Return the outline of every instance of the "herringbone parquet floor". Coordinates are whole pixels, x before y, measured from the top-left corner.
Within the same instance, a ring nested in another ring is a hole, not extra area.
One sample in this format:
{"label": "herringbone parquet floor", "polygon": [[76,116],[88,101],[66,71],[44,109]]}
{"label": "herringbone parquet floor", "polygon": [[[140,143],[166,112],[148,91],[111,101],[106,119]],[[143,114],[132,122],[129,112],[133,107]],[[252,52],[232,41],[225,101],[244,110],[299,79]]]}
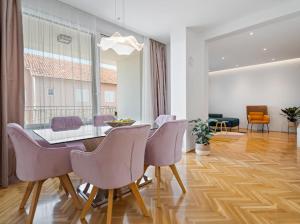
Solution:
{"label": "herringbone parquet floor", "polygon": [[[151,218],[145,218],[141,216],[133,197],[129,195],[115,202],[113,209],[113,223],[137,223],[141,224],[156,223],[216,223],[220,224],[235,223],[253,223],[257,224],[278,223],[300,223],[300,150],[296,150],[295,136],[282,133],[249,133],[242,137],[221,139],[221,137],[215,138],[211,144],[212,152],[210,156],[204,157],[196,156],[194,152],[184,155],[181,163],[177,165],[180,174],[188,192],[184,196],[168,168],[162,168],[161,200],[162,208],[155,208],[155,183],[140,190],[147,206],[151,212]],[[70,199],[65,196],[63,191],[58,192],[58,180],[53,179],[46,182],[40,198],[34,221],[36,223],[79,223],[79,212],[75,210]],[[25,188],[25,184],[17,184],[0,190],[0,223],[23,223],[28,212],[28,204],[26,213],[18,212],[18,206]],[[90,223],[105,223],[106,207],[91,210],[87,218]],[[78,184],[79,180],[73,174],[72,178],[74,185]],[[153,169],[149,169],[148,174],[153,177]]]}

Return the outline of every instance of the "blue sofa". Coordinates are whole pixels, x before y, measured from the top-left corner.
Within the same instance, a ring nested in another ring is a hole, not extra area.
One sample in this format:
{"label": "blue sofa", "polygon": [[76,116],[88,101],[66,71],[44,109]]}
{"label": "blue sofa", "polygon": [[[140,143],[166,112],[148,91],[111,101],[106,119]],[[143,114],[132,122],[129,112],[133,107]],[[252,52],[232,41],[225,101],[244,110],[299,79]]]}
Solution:
{"label": "blue sofa", "polygon": [[239,125],[240,123],[239,118],[233,118],[223,117],[223,114],[209,114],[209,118],[208,121],[209,127],[215,127],[216,125],[216,121],[222,122],[220,121],[225,121],[226,123],[227,129],[228,127],[231,132],[232,127],[233,128],[237,128],[239,132]]}

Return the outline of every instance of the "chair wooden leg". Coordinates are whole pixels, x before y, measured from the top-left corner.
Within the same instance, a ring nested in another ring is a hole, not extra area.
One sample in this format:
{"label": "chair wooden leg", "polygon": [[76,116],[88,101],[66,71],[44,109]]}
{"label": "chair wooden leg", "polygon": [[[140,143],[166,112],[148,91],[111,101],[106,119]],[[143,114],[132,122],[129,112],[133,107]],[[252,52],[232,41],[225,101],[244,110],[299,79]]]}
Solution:
{"label": "chair wooden leg", "polygon": [[31,224],[33,221],[37,205],[39,197],[41,191],[42,185],[45,180],[43,180],[36,182],[36,183],[34,187],[34,191],[33,194],[32,201],[30,209],[29,215],[26,221],[26,224]]}
{"label": "chair wooden leg", "polygon": [[85,219],[86,214],[91,206],[92,203],[98,191],[98,188],[95,186],[93,186],[92,190],[88,199],[86,203],[87,204],[85,204],[80,216],[80,219],[83,220]]}
{"label": "chair wooden leg", "polygon": [[252,125],[251,123],[251,133],[252,131],[253,123]]}
{"label": "chair wooden leg", "polygon": [[136,185],[137,183],[138,187],[146,171],[149,166],[149,165],[144,164],[144,172],[142,177],[137,180]]}
{"label": "chair wooden leg", "polygon": [[160,171],[160,167],[158,166],[159,167],[155,167],[157,183],[157,187],[156,192],[157,190],[156,194],[157,192],[157,207],[161,207],[160,198],[160,182],[161,176]]}
{"label": "chair wooden leg", "polygon": [[77,209],[81,209],[82,207],[81,203],[78,198],[78,197],[75,191],[71,181],[68,175],[68,174],[64,175],[59,177],[60,181],[64,184],[62,184],[63,186],[66,190],[66,191],[70,193],[73,200],[73,202],[74,204]]}
{"label": "chair wooden leg", "polygon": [[219,122],[216,122],[216,127],[215,125],[216,129],[215,127],[215,133],[216,133],[220,124]]}
{"label": "chair wooden leg", "polygon": [[112,215],[113,201],[113,197],[114,191],[113,189],[109,189],[108,200],[107,215],[107,219],[106,224],[111,224],[112,219]]}
{"label": "chair wooden leg", "polygon": [[64,190],[67,197],[68,197],[69,193],[65,185],[64,184],[64,183],[59,177],[60,181],[59,190],[63,190],[62,189]]}
{"label": "chair wooden leg", "polygon": [[25,192],[19,207],[20,210],[24,209],[25,206],[29,198],[34,186],[35,182],[28,182],[28,184]]}
{"label": "chair wooden leg", "polygon": [[144,216],[149,216],[149,214],[146,207],[142,197],[141,196],[138,189],[137,185],[135,183],[131,183],[129,186],[129,188],[130,188],[132,192],[135,197],[136,201],[140,208],[140,209]]}
{"label": "chair wooden leg", "polygon": [[171,169],[174,175],[177,180],[177,181],[181,188],[183,193],[186,193],[186,190],[180,177],[176,168],[175,164],[169,166]]}
{"label": "chair wooden leg", "polygon": [[269,125],[267,123],[267,129],[269,134]]}

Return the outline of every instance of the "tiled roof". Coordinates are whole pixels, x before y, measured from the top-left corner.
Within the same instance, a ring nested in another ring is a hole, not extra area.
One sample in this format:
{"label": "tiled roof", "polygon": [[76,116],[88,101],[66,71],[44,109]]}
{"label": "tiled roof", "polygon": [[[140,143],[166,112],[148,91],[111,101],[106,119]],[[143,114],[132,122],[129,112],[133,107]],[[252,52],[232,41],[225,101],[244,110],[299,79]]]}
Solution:
{"label": "tiled roof", "polygon": [[[61,79],[77,80],[86,81],[91,81],[91,65],[89,64],[72,63],[71,61],[55,59],[55,58],[42,57],[42,56],[30,54],[24,54],[25,69],[29,69],[32,76],[39,76],[56,78]],[[117,84],[117,75],[115,70],[105,68],[101,68],[101,83]]]}

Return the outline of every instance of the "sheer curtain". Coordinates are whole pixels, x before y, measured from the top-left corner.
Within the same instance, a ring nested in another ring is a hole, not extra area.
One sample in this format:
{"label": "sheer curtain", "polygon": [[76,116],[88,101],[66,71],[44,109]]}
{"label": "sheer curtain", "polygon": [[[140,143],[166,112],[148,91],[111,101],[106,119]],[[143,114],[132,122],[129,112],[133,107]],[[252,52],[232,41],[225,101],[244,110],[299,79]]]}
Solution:
{"label": "sheer curtain", "polygon": [[29,127],[44,126],[48,126],[52,117],[61,116],[79,116],[85,122],[90,122],[92,117],[93,110],[92,95],[92,55],[91,51],[92,43],[92,33],[71,21],[66,20],[52,15],[49,15],[38,10],[38,7],[34,10],[24,7],[23,12],[24,45],[25,97],[25,126]]}

